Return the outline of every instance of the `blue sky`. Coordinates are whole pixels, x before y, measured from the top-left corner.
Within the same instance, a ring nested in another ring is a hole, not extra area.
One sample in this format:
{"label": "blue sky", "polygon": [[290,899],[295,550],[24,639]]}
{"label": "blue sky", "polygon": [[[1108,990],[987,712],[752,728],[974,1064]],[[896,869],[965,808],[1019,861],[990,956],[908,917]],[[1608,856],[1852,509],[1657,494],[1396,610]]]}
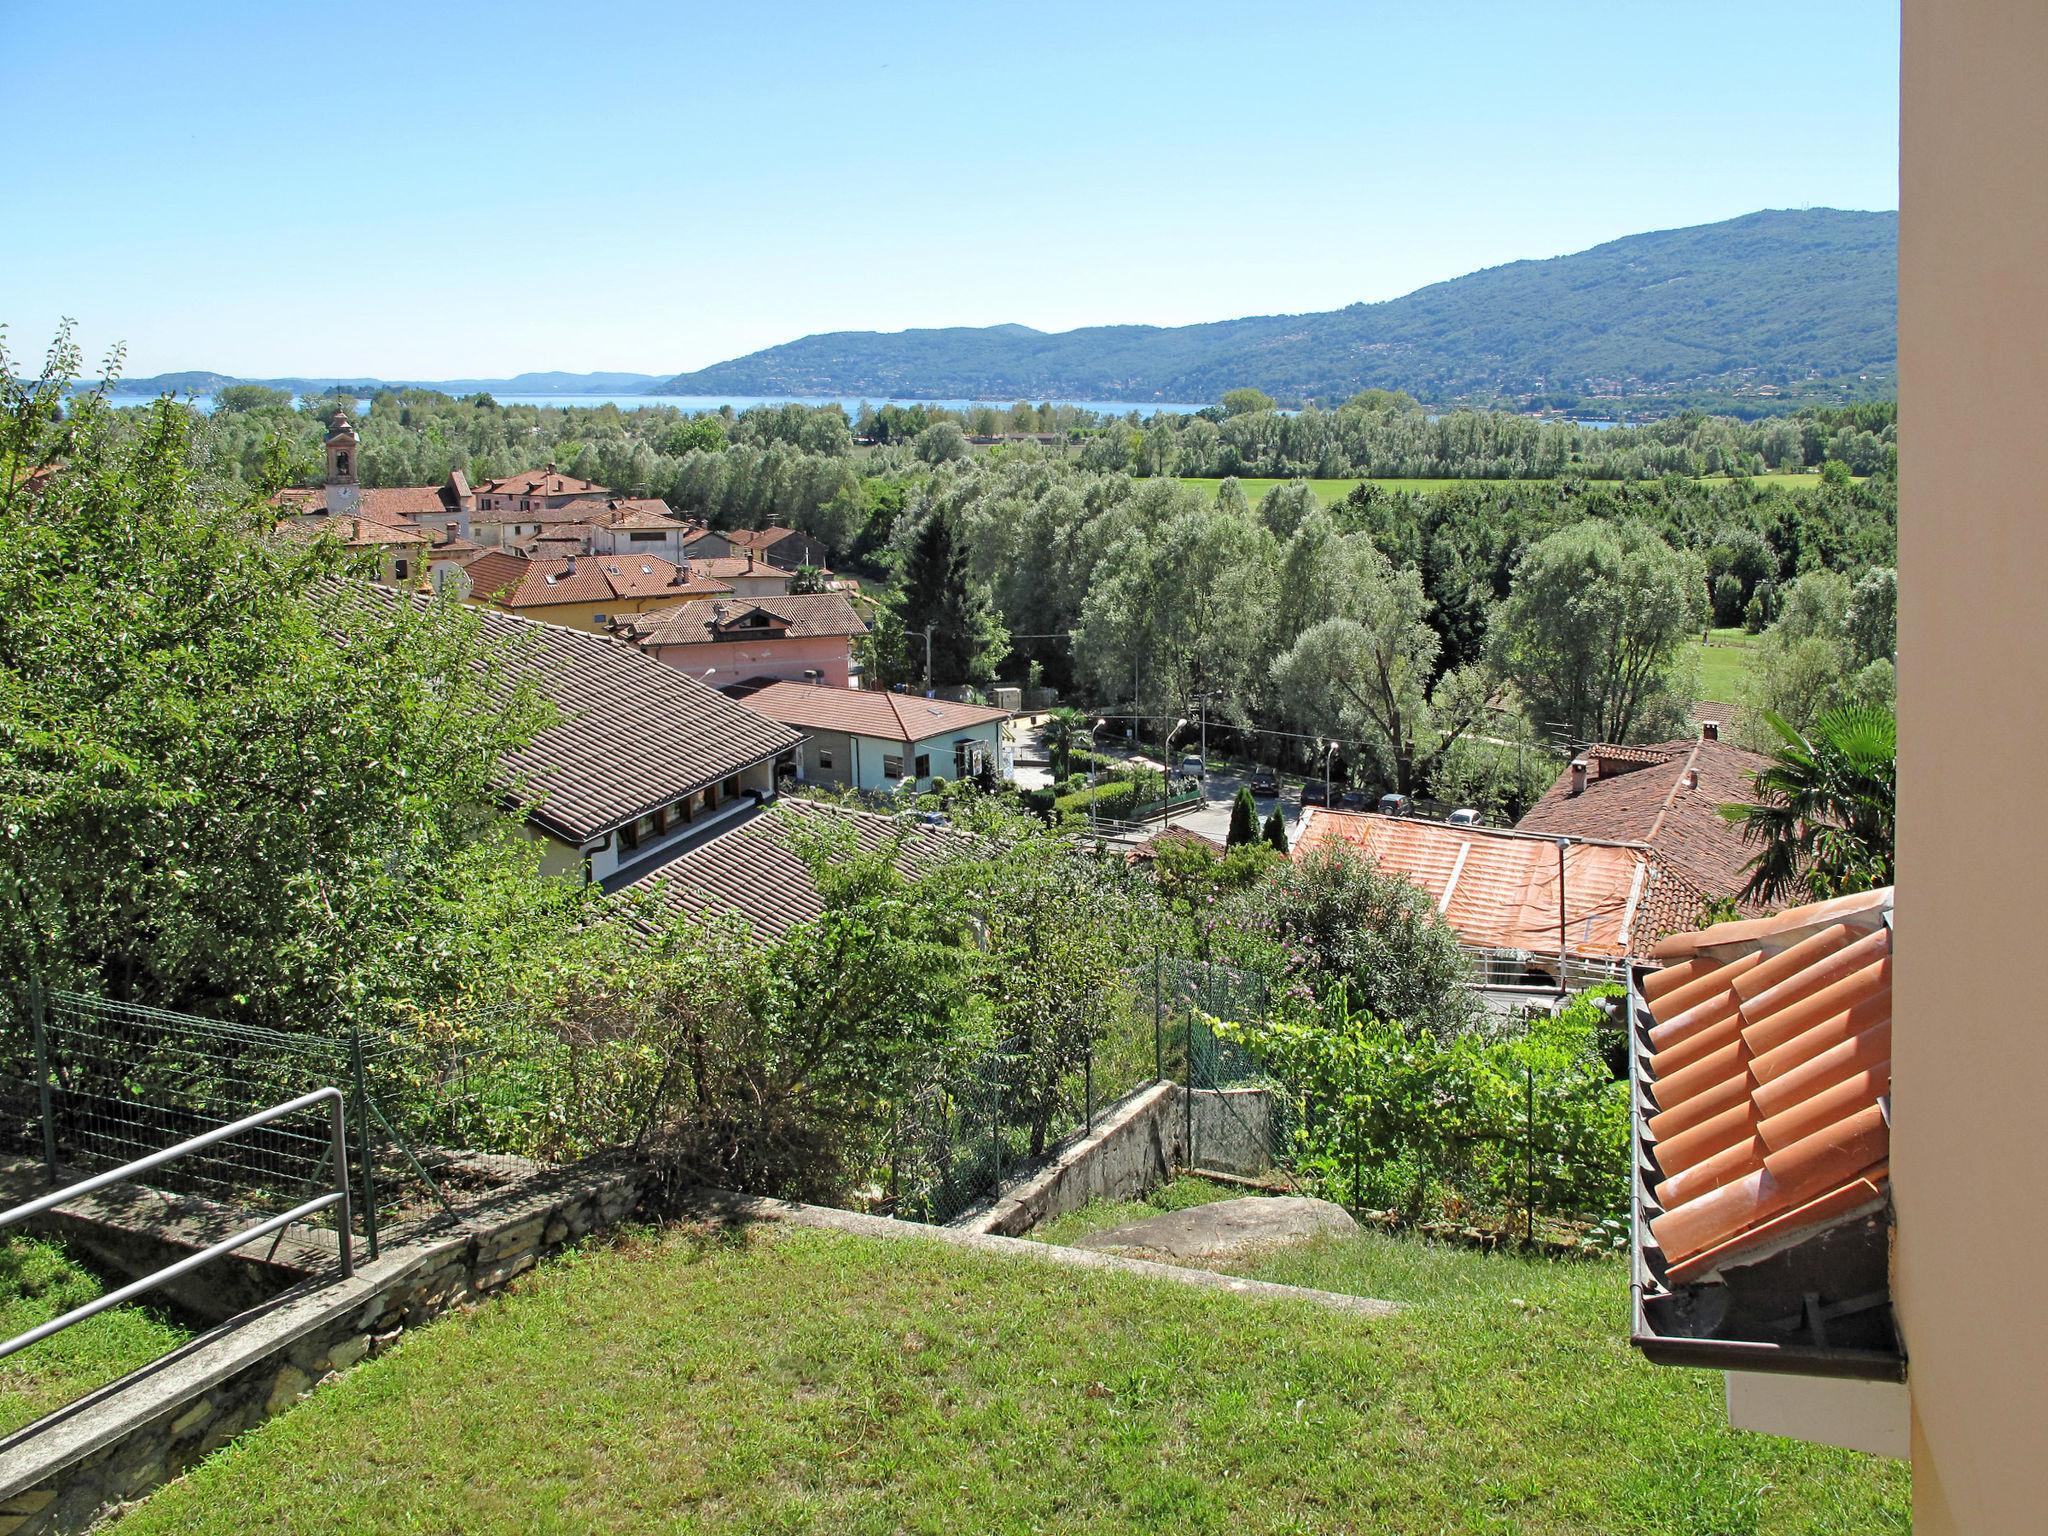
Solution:
{"label": "blue sky", "polygon": [[1480,267],[1775,206],[1896,207],[1897,12],[1887,3],[1340,4],[882,5],[582,3],[53,3],[0,0],[0,97],[16,136],[7,176],[13,227],[0,245],[0,315],[16,353],[39,354],[58,315],[76,316],[90,352],[125,340],[130,374],[199,367],[246,375],[490,376],[530,368],[684,370],[814,331],[1019,322],[1050,330],[1114,322],[1176,323],[1384,299]]}

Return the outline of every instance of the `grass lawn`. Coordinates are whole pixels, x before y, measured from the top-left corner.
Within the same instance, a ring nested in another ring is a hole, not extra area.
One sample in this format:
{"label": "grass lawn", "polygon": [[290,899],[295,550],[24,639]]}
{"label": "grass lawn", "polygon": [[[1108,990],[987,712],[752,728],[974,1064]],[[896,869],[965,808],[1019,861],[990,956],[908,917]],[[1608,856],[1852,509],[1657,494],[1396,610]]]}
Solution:
{"label": "grass lawn", "polygon": [[1717,1377],[1645,1366],[1625,1344],[1626,1276],[1619,1263],[1536,1263],[1376,1238],[1293,1254],[1275,1271],[1420,1303],[1399,1318],[1366,1322],[1303,1304],[1261,1303],[1123,1275],[1078,1272],[925,1244],[765,1226],[739,1237],[646,1234],[548,1263],[499,1299],[421,1330],[151,1496],[119,1524],[121,1534],[289,1531],[1077,1532],[1857,1532],[1905,1530],[1907,1473],[1897,1464],[1728,1431]]}
{"label": "grass lawn", "polygon": [[1697,664],[1699,698],[1739,704],[1746,695],[1754,650],[1759,638],[1739,627],[1710,630],[1707,643],[1689,642],[1685,653]]}
{"label": "grass lawn", "polygon": [[[0,1433],[10,1433],[48,1412],[151,1361],[189,1338],[190,1333],[142,1307],[114,1308],[0,1361]],[[15,1236],[0,1242],[0,1338],[12,1337],[98,1297],[106,1289],[95,1276],[70,1261],[55,1243]]]}

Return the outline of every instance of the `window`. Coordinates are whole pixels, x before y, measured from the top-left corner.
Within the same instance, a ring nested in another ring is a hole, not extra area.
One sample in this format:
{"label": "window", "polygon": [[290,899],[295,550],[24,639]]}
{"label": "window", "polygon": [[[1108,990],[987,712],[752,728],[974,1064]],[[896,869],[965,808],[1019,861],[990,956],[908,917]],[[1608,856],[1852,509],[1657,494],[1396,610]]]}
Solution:
{"label": "window", "polygon": [[900,754],[885,754],[883,761],[883,774],[886,778],[895,779],[901,779],[904,775],[903,769],[904,759]]}
{"label": "window", "polygon": [[742,791],[741,781],[738,775],[734,775],[725,780],[721,790],[726,798],[735,798],[741,795]]}
{"label": "window", "polygon": [[817,766],[822,771],[831,771],[835,765],[832,752],[821,748],[817,754]]}
{"label": "window", "polygon": [[350,472],[350,455],[345,452],[339,452],[336,457],[336,470],[338,478],[347,478]]}
{"label": "window", "polygon": [[929,778],[931,771],[931,761],[929,753],[919,753],[915,759],[915,769],[916,777],[922,779]]}
{"label": "window", "polygon": [[618,828],[618,845],[622,853],[638,849],[640,841],[638,822],[629,822]]}
{"label": "window", "polygon": [[407,580],[409,575],[409,562],[403,558],[399,558],[394,561],[395,580],[402,581]]}
{"label": "window", "polygon": [[666,537],[664,532],[660,530],[643,531],[635,530],[629,532],[629,541],[635,543],[661,543]]}

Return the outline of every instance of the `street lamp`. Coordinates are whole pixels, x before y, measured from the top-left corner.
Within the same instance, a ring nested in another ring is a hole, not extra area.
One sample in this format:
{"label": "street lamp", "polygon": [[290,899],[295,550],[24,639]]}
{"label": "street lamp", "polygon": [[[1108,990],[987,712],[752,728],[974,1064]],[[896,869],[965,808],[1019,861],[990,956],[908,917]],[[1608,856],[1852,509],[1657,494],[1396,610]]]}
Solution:
{"label": "street lamp", "polygon": [[1172,744],[1179,731],[1189,723],[1187,717],[1180,717],[1166,734],[1162,755],[1162,830],[1171,826],[1171,782],[1173,775]]}

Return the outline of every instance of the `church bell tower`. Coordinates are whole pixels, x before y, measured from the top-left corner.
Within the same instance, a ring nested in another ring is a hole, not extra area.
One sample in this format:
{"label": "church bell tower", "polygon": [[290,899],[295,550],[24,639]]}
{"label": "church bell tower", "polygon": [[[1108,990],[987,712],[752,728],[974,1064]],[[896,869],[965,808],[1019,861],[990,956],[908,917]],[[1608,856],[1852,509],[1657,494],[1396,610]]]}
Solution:
{"label": "church bell tower", "polygon": [[326,439],[325,511],[330,515],[355,515],[359,512],[358,447],[357,435],[343,412],[338,409],[330,418],[330,429]]}

